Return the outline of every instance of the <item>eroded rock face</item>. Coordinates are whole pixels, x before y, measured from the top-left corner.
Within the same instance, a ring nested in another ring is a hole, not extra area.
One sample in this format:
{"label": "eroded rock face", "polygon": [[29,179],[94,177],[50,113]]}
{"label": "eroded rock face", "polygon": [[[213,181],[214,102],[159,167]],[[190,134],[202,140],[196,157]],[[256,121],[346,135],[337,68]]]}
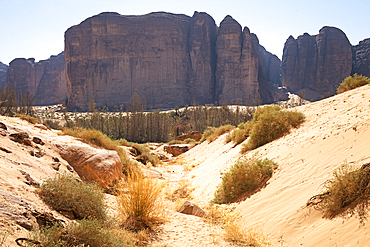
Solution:
{"label": "eroded rock face", "polygon": [[35,105],[49,105],[63,102],[67,96],[65,74],[65,63],[64,54],[63,52],[57,56],[51,56],[50,59],[41,61],[35,63],[35,59],[31,58],[30,59],[18,58],[13,60],[10,64],[7,73],[6,84],[10,86],[16,90],[16,92],[20,91],[25,94],[27,91],[35,97]]}
{"label": "eroded rock face", "polygon": [[[219,100],[220,95],[230,103],[235,101],[239,98],[243,103],[248,99],[259,99],[263,102],[267,100],[260,97],[259,84],[259,43],[257,37],[246,28],[242,31],[241,26],[231,17],[227,15],[218,30],[213,18],[205,13],[195,12],[192,17],[167,13],[153,13],[141,16],[125,16],[114,13],[102,13],[87,19],[81,23],[68,29],[65,34],[65,46],[68,95],[68,105],[70,109],[88,108],[89,99],[94,98],[97,107],[127,105],[131,97],[136,93],[145,98],[147,106],[167,108],[190,105],[194,102],[201,104],[211,104]],[[279,75],[272,58],[265,58],[266,62],[262,62],[264,83],[275,82]]]}
{"label": "eroded rock face", "polygon": [[220,25],[216,46],[217,59],[216,80],[216,99],[222,94],[222,98],[230,103],[239,99],[243,102],[260,97],[259,96],[258,71],[258,63],[259,45],[258,40],[255,35],[251,34],[248,28],[246,26],[243,31],[239,23],[230,16],[226,16]]}
{"label": "eroded rock face", "polygon": [[153,13],[141,16],[123,16],[116,13],[103,13],[96,16],[89,18],[78,25],[68,29],[65,34],[65,49],[67,70],[68,104],[70,108],[87,107],[89,100],[93,97],[97,107],[108,106],[108,107],[124,105],[128,102],[135,92],[145,97],[147,105],[169,107],[176,105],[185,105],[189,98],[189,72],[190,60],[188,52],[188,34],[191,18],[187,16],[164,13]]}
{"label": "eroded rock face", "polygon": [[3,87],[5,85],[6,81],[6,73],[8,69],[8,66],[7,65],[0,62],[0,87]]}
{"label": "eroded rock face", "polygon": [[353,63],[352,74],[357,73],[357,74],[361,74],[365,76],[370,77],[370,39],[366,39],[364,40],[359,42],[359,44],[353,47]]}
{"label": "eroded rock face", "polygon": [[117,151],[99,149],[91,147],[92,146],[82,144],[80,145],[72,145],[64,144],[57,147],[60,149],[60,154],[62,158],[66,160],[73,168],[82,179],[86,181],[93,181],[97,183],[100,187],[105,188],[112,186],[121,178],[122,174],[122,163]]}
{"label": "eroded rock face", "polygon": [[295,40],[291,35],[286,42],[284,48],[283,57],[281,67],[281,79],[282,85],[287,87],[291,92],[298,93],[302,90],[305,90],[311,94],[305,96],[306,99],[313,100],[319,99],[320,97],[333,95],[336,93],[336,89],[343,79],[351,74],[352,64],[352,47],[344,33],[340,29],[332,27],[323,27],[320,31],[318,35],[311,36],[306,33]]}

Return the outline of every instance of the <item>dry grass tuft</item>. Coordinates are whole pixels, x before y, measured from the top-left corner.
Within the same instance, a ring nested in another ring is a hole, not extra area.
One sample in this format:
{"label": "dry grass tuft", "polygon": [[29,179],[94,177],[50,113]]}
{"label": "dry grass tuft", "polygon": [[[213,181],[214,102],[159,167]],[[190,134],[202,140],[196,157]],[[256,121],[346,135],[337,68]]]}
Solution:
{"label": "dry grass tuft", "polygon": [[202,142],[206,140],[209,142],[213,142],[215,140],[220,136],[225,133],[229,132],[235,128],[235,127],[229,124],[228,125],[224,125],[217,128],[215,127],[207,127],[207,128],[204,132],[201,140],[199,141]]}
{"label": "dry grass tuft", "polygon": [[17,117],[28,122],[32,124],[35,124],[39,122],[33,117],[28,115],[20,114],[16,114],[15,117]]}
{"label": "dry grass tuft", "polygon": [[145,178],[141,175],[136,173],[132,173],[127,177],[126,182],[123,182],[119,185],[117,199],[119,216],[119,220],[122,226],[134,230],[141,230],[149,228],[150,229],[157,225],[165,222],[165,218],[162,194],[163,184],[153,179]]}
{"label": "dry grass tuft", "polygon": [[253,229],[244,225],[237,223],[242,221],[238,212],[234,211],[236,206],[236,204],[232,205],[214,205],[204,208],[206,212],[206,216],[204,217],[204,221],[209,224],[220,225],[225,231],[223,238],[227,241],[231,242],[239,246],[248,246],[265,247],[272,246],[270,242],[265,235],[261,231]]}
{"label": "dry grass tuft", "polygon": [[361,223],[363,224],[367,217],[370,204],[370,163],[362,165],[361,169],[355,165],[351,165],[345,162],[341,167],[334,171],[332,179],[328,180],[325,185],[325,191],[321,194],[312,197],[307,204],[307,206],[313,206],[317,209],[322,211],[323,215],[323,218],[332,219],[338,216],[349,217],[356,215],[359,217]]}

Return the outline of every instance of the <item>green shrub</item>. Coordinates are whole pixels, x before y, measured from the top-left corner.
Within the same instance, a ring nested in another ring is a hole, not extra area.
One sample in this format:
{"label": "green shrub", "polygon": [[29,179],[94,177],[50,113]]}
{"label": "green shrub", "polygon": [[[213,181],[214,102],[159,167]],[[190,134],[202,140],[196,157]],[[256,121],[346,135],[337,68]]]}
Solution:
{"label": "green shrub", "polygon": [[366,85],[370,83],[370,79],[367,77],[362,75],[358,75],[357,73],[352,76],[349,76],[343,80],[343,81],[339,86],[337,89],[337,94],[339,94],[353,89],[358,87]]}
{"label": "green shrub", "polygon": [[216,128],[217,127],[207,127],[207,128],[204,132],[201,140],[199,141],[202,142],[206,140],[209,142],[213,142],[215,140],[220,136],[225,133],[229,132],[235,128],[235,127],[229,124],[228,125],[224,125]]}
{"label": "green shrub", "polygon": [[[29,244],[24,245],[27,246],[34,246],[53,247],[61,247],[66,245],[63,245],[62,237],[64,232],[65,232],[62,226],[55,224],[56,225],[43,227],[39,229],[35,229],[30,233],[29,240]],[[39,243],[39,245],[38,245],[34,243]]]}
{"label": "green shrub", "polygon": [[250,159],[246,159],[240,160],[235,164],[231,168],[228,172],[223,173],[222,180],[221,184],[217,188],[212,203],[220,204],[234,202],[238,200],[246,198],[253,194],[266,185],[266,183],[271,176],[272,176],[273,172],[277,167],[276,163],[268,159],[261,160],[261,159],[252,158]]}
{"label": "green shrub", "polygon": [[96,184],[80,182],[70,175],[66,174],[59,174],[54,178],[50,178],[44,181],[40,188],[37,190],[39,195],[43,201],[57,211],[63,211],[72,212],[76,219],[81,219],[89,217],[100,220],[106,219],[106,213],[105,196],[101,189]]}
{"label": "green shrub", "polygon": [[325,185],[325,189],[324,193],[313,197],[308,204],[314,205],[323,212],[323,218],[332,219],[338,216],[351,216],[357,214],[361,222],[363,223],[368,213],[370,197],[370,163],[364,165],[359,169],[358,167],[344,163],[342,166],[333,172],[333,176]]}
{"label": "green shrub", "polygon": [[239,124],[237,129],[234,130],[231,135],[231,140],[235,143],[233,144],[237,145],[241,143],[249,137],[250,131],[253,125],[254,124],[250,121],[247,121],[249,122]]}
{"label": "green shrub", "polygon": [[127,245],[129,241],[124,236],[120,236],[119,231],[114,231],[108,227],[104,226],[100,221],[96,220],[90,220],[87,219],[79,221],[78,223],[73,223],[68,226],[68,244],[74,246],[83,246],[98,247],[105,246],[114,247],[118,247]]}
{"label": "green shrub", "polygon": [[280,106],[274,105],[259,107],[254,114],[251,125],[251,129],[249,133],[249,139],[248,143],[244,144],[242,151],[243,152],[257,148],[263,145],[281,137],[285,135],[289,132],[292,127],[295,128],[299,126],[303,122],[305,118],[304,114],[299,112],[282,110]]}

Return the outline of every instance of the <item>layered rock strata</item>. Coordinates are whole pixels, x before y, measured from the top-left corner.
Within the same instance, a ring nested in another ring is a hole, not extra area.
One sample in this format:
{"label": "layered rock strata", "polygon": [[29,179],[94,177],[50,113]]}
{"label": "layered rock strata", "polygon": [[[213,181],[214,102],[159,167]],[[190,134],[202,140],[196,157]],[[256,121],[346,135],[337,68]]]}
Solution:
{"label": "layered rock strata", "polygon": [[49,59],[40,61],[35,64],[35,59],[31,58],[29,59],[19,58],[15,59],[9,64],[9,68],[7,72],[6,85],[10,86],[16,90],[16,92],[20,91],[24,93],[28,92],[35,97],[35,105],[48,105],[60,103],[66,99],[67,95],[65,73],[65,63],[64,52],[63,52],[56,56],[51,56]]}
{"label": "layered rock strata", "polygon": [[312,36],[306,33],[294,39],[291,35],[285,43],[281,67],[281,79],[282,85],[286,87],[292,92],[297,93],[301,92],[301,95],[310,100],[316,100],[322,97],[333,95],[336,93],[336,89],[343,79],[351,74],[352,66],[352,47],[347,37],[340,29],[332,27],[323,27],[317,35]]}
{"label": "layered rock strata", "polygon": [[[224,19],[218,29],[213,19],[208,14],[195,12],[193,17],[160,12],[139,16],[125,16],[114,13],[103,13],[87,19],[81,23],[68,29],[65,34],[65,49],[68,97],[68,105],[70,109],[87,108],[89,100],[93,97],[97,107],[126,105],[135,93],[146,99],[147,106],[167,108],[178,106],[190,105],[194,102],[201,104],[209,104],[219,100],[220,96],[229,102],[239,99],[244,103],[251,99],[258,99],[262,102],[271,100],[271,98],[261,98],[260,89],[260,84],[275,80],[278,76],[270,73],[277,73],[274,63],[267,62],[259,63],[260,50],[258,38],[245,27],[243,32],[241,27],[232,17],[228,16]],[[262,66],[270,66],[261,73],[265,78],[259,82],[259,72]]]}

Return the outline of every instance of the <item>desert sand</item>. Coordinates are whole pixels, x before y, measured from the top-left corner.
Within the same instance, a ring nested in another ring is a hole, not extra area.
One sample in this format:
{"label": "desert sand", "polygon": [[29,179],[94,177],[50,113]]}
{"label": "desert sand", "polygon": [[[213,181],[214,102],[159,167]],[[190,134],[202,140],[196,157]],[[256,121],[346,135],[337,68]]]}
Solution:
{"label": "desert sand", "polygon": [[[364,163],[370,162],[370,154],[367,150],[370,139],[370,86],[366,86],[329,98],[292,109],[305,113],[306,121],[297,129],[293,129],[290,134],[245,154],[248,157],[255,155],[261,158],[268,158],[277,162],[279,167],[265,188],[239,204],[236,209],[243,216],[239,222],[264,231],[275,246],[370,246],[370,227],[367,221],[363,227],[357,218],[353,217],[348,219],[338,218],[332,220],[322,219],[320,212],[305,207],[306,202],[314,195],[320,193],[326,180],[332,176],[333,171],[345,162],[360,166]],[[0,121],[6,124],[11,132],[22,130],[28,132],[30,136],[40,137],[46,144],[36,149],[10,141],[9,138],[0,136],[0,146],[12,152],[0,151],[0,229],[11,233],[5,245],[16,246],[13,241],[17,237],[27,236],[28,231],[8,218],[11,213],[32,208],[39,212],[48,212],[68,223],[66,218],[49,208],[33,193],[34,188],[26,184],[26,180],[21,171],[28,173],[31,177],[40,182],[44,179],[55,175],[56,171],[51,166],[53,157],[59,158],[61,163],[60,171],[67,171],[68,163],[60,157],[55,146],[60,141],[77,141],[73,138],[58,136],[58,131],[42,130],[20,119],[0,116]],[[204,142],[177,158],[178,164],[174,166],[166,165],[157,169],[162,172],[164,179],[172,183],[187,179],[195,188],[193,201],[201,206],[207,205],[221,180],[221,172],[226,170],[242,157],[240,150],[241,145],[234,147],[232,143],[224,144],[226,134],[211,143]],[[180,214],[171,209],[168,213],[168,222],[158,228],[158,233],[151,243],[154,246],[230,246],[222,238],[222,229],[206,224],[198,217]],[[39,151],[40,148],[45,155],[39,158],[30,155],[29,150]],[[193,170],[184,168],[191,166]]]}

